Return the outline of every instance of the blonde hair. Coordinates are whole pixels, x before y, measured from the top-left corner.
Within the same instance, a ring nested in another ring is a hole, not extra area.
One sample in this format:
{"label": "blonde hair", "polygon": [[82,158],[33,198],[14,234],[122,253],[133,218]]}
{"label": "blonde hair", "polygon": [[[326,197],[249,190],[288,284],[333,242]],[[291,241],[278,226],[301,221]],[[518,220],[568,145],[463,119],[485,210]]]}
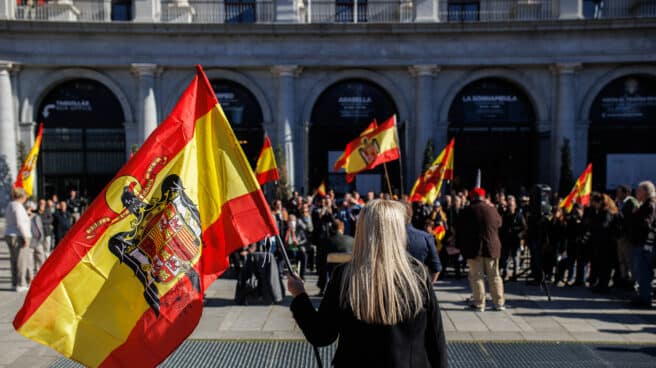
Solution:
{"label": "blonde hair", "polygon": [[427,274],[423,266],[418,267],[421,273],[414,272],[411,262],[417,262],[407,254],[406,207],[401,203],[388,200],[377,199],[369,202],[360,212],[356,227],[355,242],[352,261],[345,266],[341,288],[340,303],[343,308],[352,308],[356,319],[369,323],[388,325],[393,325],[416,316],[424,307],[426,296],[428,295]]}

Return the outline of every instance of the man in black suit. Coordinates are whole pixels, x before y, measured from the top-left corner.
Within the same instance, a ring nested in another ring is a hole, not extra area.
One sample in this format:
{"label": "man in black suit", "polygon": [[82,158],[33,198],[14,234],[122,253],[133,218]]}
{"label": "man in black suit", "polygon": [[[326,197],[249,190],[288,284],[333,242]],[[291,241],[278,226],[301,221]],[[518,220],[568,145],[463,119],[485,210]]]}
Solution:
{"label": "man in black suit", "polygon": [[438,255],[434,236],[424,231],[416,229],[411,223],[413,213],[412,204],[408,202],[406,205],[408,217],[406,226],[408,243],[408,253],[426,265],[431,273],[432,282],[436,281],[439,275],[442,270],[442,266]]}
{"label": "man in black suit", "polygon": [[345,226],[344,222],[338,219],[335,219],[334,222],[336,233],[328,239],[327,246],[327,253],[347,253],[351,254],[353,252],[354,242],[354,237],[344,234],[345,230]]}
{"label": "man in black suit", "polygon": [[55,246],[57,246],[60,241],[66,234],[71,227],[73,223],[73,217],[71,213],[67,209],[67,202],[62,200],[60,203],[59,209],[55,212],[53,221],[55,233]]}

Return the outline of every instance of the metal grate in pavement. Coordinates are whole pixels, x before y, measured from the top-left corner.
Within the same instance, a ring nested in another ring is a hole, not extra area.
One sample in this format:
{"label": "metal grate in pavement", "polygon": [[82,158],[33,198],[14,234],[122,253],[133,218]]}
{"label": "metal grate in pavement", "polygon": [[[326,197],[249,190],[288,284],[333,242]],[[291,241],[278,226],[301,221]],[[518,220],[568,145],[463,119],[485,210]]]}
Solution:
{"label": "metal grate in pavement", "polygon": [[[448,345],[450,366],[455,368],[502,367],[533,368],[578,368],[607,367],[656,368],[656,345],[592,344],[568,343],[504,343],[485,342],[473,343],[455,342]],[[240,341],[218,340],[188,340],[162,364],[161,368],[178,368],[182,367],[205,368],[215,367],[244,368],[256,367],[261,368],[315,367],[314,355],[311,346],[303,341]],[[329,367],[336,345],[319,349],[325,367]],[[78,368],[82,366],[65,358],[60,358],[52,364],[50,368]]]}

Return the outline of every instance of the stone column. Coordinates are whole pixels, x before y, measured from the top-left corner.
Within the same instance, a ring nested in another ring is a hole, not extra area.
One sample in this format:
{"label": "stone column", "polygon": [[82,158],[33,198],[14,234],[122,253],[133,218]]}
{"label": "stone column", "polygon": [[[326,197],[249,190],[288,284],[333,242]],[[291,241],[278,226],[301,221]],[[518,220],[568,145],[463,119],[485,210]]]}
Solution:
{"label": "stone column", "polygon": [[131,67],[133,73],[137,79],[138,91],[137,89],[136,116],[139,133],[139,144],[142,144],[157,126],[158,122],[157,115],[157,108],[155,94],[155,78],[159,71],[157,64],[132,64]]}
{"label": "stone column", "polygon": [[435,22],[439,22],[440,18],[440,0],[418,0],[413,2],[414,7],[416,16],[415,22],[431,23]]}
{"label": "stone column", "polygon": [[[412,153],[405,151],[410,155],[412,159],[408,174],[412,178],[417,177],[422,170],[423,153],[427,143],[428,139],[432,139],[430,132],[431,128],[434,124],[433,113],[433,108],[434,104],[433,97],[433,79],[435,75],[439,70],[438,66],[430,64],[425,65],[416,65],[411,67],[410,70],[414,75],[416,79],[416,93],[415,122],[413,132],[414,139],[412,139],[414,148]],[[432,142],[437,146],[439,146],[439,142]]]}
{"label": "stone column", "polygon": [[[288,183],[291,188],[296,189],[294,184],[303,182],[302,178],[296,178],[294,155],[294,132],[300,130],[294,128],[295,124],[295,79],[302,69],[295,65],[281,65],[272,67],[272,72],[278,76],[278,91],[275,138],[273,135],[274,146],[281,143],[285,157],[287,169]],[[299,170],[298,175],[300,176],[304,174]]]}
{"label": "stone column", "polygon": [[15,180],[17,172],[17,147],[16,122],[14,104],[12,94],[12,86],[10,73],[15,65],[7,61],[0,61],[0,152],[0,156],[3,156],[6,162],[9,167],[9,171],[11,182]]}
{"label": "stone column", "polygon": [[161,0],[133,0],[134,18],[134,22],[149,23],[156,22],[160,20],[161,10]]}
{"label": "stone column", "polygon": [[10,20],[15,18],[15,11],[16,1],[12,0],[0,0],[0,19],[5,19]]}
{"label": "stone column", "polygon": [[582,10],[583,6],[583,0],[567,0],[565,1],[560,1],[558,4],[558,8],[559,14],[558,12],[559,19],[583,19],[583,14]]}
{"label": "stone column", "polygon": [[[581,150],[576,145],[576,133],[577,112],[575,74],[581,65],[577,63],[560,63],[553,66],[552,71],[557,77],[557,83],[556,110],[555,119],[552,131],[552,185],[557,186],[559,179],[559,174],[561,163],[561,149],[565,138],[569,139],[573,163],[577,162],[578,155]],[[577,171],[576,166],[572,170]]]}

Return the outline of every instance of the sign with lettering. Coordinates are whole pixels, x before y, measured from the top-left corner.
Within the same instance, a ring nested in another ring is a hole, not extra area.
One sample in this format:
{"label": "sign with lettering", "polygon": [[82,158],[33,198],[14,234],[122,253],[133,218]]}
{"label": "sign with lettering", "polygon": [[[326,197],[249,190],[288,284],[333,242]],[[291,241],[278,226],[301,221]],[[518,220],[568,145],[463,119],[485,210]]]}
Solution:
{"label": "sign with lettering", "polygon": [[259,127],[263,122],[263,118],[262,111],[258,102],[254,95],[245,87],[239,84],[229,80],[219,79],[213,79],[210,82],[223,109],[230,123],[233,127],[246,126],[254,126]]}
{"label": "sign with lettering", "polygon": [[449,114],[449,120],[452,125],[476,126],[525,125],[534,122],[535,118],[531,104],[527,96],[516,86],[504,80],[496,78],[486,78],[474,82],[466,86],[456,97],[451,106]]}
{"label": "sign with lettering", "polygon": [[599,94],[593,103],[590,114],[590,119],[593,124],[615,124],[619,122],[632,123],[653,123],[656,119],[656,80],[651,78],[637,75],[633,75],[617,79],[609,83]]}
{"label": "sign with lettering", "polygon": [[121,127],[125,120],[121,106],[115,95],[106,87],[97,81],[85,79],[78,79],[65,82],[57,86],[47,94],[40,105],[39,114],[39,121],[44,121],[46,129],[54,127],[77,128],[83,128],[87,127],[102,128]]}

